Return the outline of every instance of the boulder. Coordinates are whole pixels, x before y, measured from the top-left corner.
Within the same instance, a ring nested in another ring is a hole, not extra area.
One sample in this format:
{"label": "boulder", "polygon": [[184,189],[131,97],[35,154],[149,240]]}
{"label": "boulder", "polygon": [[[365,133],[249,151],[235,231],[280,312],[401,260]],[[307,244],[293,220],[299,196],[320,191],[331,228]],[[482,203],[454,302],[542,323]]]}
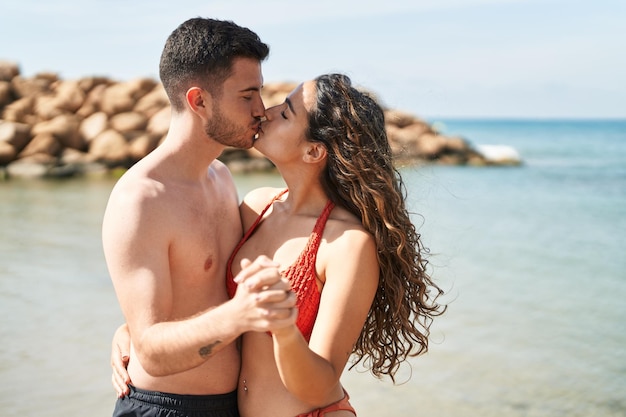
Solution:
{"label": "boulder", "polygon": [[91,141],[89,148],[89,155],[94,158],[94,160],[102,162],[110,166],[125,166],[129,164],[130,154],[129,145],[123,135],[111,129],[107,129]]}
{"label": "boulder", "polygon": [[56,80],[56,78],[47,74],[39,74],[32,78],[25,78],[19,75],[14,77],[11,81],[13,90],[17,98],[28,97],[33,97],[50,93],[51,91],[51,86]]}
{"label": "boulder", "polygon": [[143,114],[138,112],[132,111],[117,114],[111,117],[109,121],[109,124],[111,128],[123,134],[127,132],[134,131],[140,131],[145,130],[148,124],[148,118]]}
{"label": "boulder", "polygon": [[79,128],[79,132],[84,139],[89,143],[90,142],[101,133],[105,131],[109,126],[108,120],[108,116],[103,112],[96,112],[87,117],[81,121]]}
{"label": "boulder", "polygon": [[9,143],[19,153],[28,143],[31,139],[31,129],[30,125],[21,123],[4,121],[5,122],[0,121],[0,143],[2,142]]}
{"label": "boulder", "polygon": [[112,84],[104,89],[100,102],[100,110],[111,116],[123,112],[131,111],[136,101],[132,96],[132,92],[130,88],[127,84],[122,83],[120,84]]}
{"label": "boulder", "polygon": [[21,159],[35,155],[44,154],[57,157],[62,152],[63,146],[51,132],[44,132],[35,135],[25,148],[18,154],[18,159]]}
{"label": "boulder", "polygon": [[0,109],[14,100],[14,99],[10,81],[4,81],[0,80]]}
{"label": "boulder", "polygon": [[146,132],[147,133],[142,133],[129,141],[129,155],[133,162],[138,161],[154,150],[158,146],[161,136],[157,134]]}
{"label": "boulder", "polygon": [[385,121],[387,125],[395,126],[399,128],[404,128],[408,126],[416,123],[421,124],[425,124],[425,123],[413,115],[404,111],[399,110],[387,109],[385,112]]}
{"label": "boulder", "polygon": [[169,106],[169,101],[162,84],[158,84],[148,93],[140,99],[134,107],[133,111],[142,113],[148,118],[150,118],[162,109]]}
{"label": "boulder", "polygon": [[42,160],[32,159],[34,160],[17,160],[7,165],[6,170],[8,177],[19,178],[39,178],[45,176],[51,166],[51,164],[43,162],[39,162]]}
{"label": "boulder", "polygon": [[0,165],[5,165],[14,160],[17,154],[17,150],[8,142],[0,141]]}
{"label": "boulder", "polygon": [[37,119],[33,115],[34,109],[35,97],[32,96],[20,98],[6,105],[2,113],[2,120],[25,123],[32,122]]}
{"label": "boulder", "polygon": [[0,81],[10,81],[21,73],[19,67],[18,63],[2,60],[0,60]]}
{"label": "boulder", "polygon": [[43,133],[50,133],[56,137],[63,146],[79,150],[83,150],[88,146],[85,140],[79,133],[80,119],[78,116],[71,114],[62,114],[50,120],[38,123],[33,127],[32,134],[35,135]]}
{"label": "boulder", "polygon": [[147,127],[147,131],[161,136],[166,135],[169,130],[170,121],[171,117],[171,110],[169,106],[163,108],[151,117],[148,123]]}
{"label": "boulder", "polygon": [[81,117],[87,117],[94,113],[101,111],[101,103],[108,86],[108,85],[103,83],[95,86],[87,92],[86,98],[81,108],[75,113]]}

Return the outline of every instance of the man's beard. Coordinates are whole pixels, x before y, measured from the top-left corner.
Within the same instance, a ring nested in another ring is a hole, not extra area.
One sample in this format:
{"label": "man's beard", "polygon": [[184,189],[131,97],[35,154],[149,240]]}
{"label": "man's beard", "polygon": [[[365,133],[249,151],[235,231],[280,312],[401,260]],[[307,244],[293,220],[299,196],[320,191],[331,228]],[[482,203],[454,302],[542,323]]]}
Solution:
{"label": "man's beard", "polygon": [[242,127],[238,126],[230,120],[226,118],[222,112],[214,105],[213,112],[213,117],[207,121],[204,127],[205,132],[210,138],[223,145],[237,148],[246,149],[250,148],[253,143],[252,137],[246,137],[250,134],[248,126]]}

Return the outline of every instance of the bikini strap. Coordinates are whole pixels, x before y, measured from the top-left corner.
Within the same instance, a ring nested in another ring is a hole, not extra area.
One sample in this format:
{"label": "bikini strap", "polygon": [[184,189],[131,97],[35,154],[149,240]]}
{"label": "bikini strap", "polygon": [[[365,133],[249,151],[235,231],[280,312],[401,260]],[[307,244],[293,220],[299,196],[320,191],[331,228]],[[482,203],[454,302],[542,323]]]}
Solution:
{"label": "bikini strap", "polygon": [[251,226],[245,233],[243,241],[247,240],[262,220],[264,216],[267,211],[274,203],[288,192],[288,189],[285,189],[278,194],[274,197],[272,199],[266,206],[262,211],[255,221]]}

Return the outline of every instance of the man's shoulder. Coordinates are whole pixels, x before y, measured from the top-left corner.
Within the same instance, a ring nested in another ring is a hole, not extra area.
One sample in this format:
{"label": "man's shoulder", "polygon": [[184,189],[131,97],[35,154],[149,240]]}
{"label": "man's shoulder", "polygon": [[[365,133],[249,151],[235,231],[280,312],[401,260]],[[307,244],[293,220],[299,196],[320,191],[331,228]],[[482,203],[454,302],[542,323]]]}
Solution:
{"label": "man's shoulder", "polygon": [[165,187],[164,183],[154,176],[148,175],[140,170],[134,170],[132,168],[122,175],[113,188],[112,194],[121,194],[130,197],[144,197],[155,196]]}
{"label": "man's shoulder", "polygon": [[127,216],[133,213],[136,215],[146,214],[154,210],[164,206],[163,201],[166,197],[166,186],[161,181],[142,172],[131,168],[119,179],[113,188],[110,195],[106,211],[121,214]]}
{"label": "man's shoulder", "polygon": [[218,177],[222,180],[234,181],[231,173],[227,165],[220,161],[216,159],[216,160],[212,161],[208,168],[209,173]]}

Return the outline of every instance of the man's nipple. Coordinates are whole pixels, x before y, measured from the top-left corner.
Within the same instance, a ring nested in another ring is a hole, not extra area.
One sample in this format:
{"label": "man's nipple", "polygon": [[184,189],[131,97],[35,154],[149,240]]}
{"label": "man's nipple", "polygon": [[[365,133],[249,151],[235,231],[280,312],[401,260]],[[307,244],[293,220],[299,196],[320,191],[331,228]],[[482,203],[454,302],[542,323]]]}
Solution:
{"label": "man's nipple", "polygon": [[211,256],[208,256],[206,260],[205,261],[204,266],[204,270],[207,271],[212,267],[213,261]]}

